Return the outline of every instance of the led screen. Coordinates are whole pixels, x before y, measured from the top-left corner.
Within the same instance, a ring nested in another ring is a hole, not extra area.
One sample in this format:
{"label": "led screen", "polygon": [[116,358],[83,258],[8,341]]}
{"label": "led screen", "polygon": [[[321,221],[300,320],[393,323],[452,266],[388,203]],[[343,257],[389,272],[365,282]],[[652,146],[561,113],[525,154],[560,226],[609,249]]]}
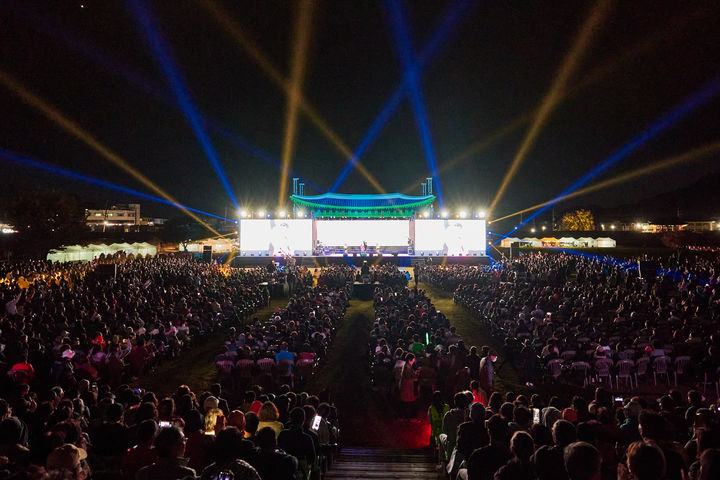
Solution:
{"label": "led screen", "polygon": [[243,254],[254,253],[259,253],[273,255],[283,255],[310,254],[312,250],[312,219],[245,219],[240,221],[240,248]]}
{"label": "led screen", "polygon": [[409,237],[409,220],[317,220],[316,224],[317,232],[317,241],[325,246],[358,246],[365,242],[371,247],[376,245],[385,246],[407,246]]}
{"label": "led screen", "polygon": [[485,220],[455,220],[451,219],[423,220],[417,219],[415,223],[415,252],[436,255],[484,255],[486,248],[486,227]]}

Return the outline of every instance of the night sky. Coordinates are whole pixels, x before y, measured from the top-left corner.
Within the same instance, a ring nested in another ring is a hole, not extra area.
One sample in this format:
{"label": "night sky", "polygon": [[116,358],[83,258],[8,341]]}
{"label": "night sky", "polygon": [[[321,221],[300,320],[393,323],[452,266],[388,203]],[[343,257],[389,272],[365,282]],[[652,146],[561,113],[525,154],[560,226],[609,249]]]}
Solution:
{"label": "night sky", "polygon": [[[0,0],[0,67],[64,113],[186,205],[223,215],[231,204],[185,117],[175,108],[155,99],[146,89],[169,97],[173,94],[127,3],[113,0],[44,1]],[[574,92],[554,110],[496,210],[497,216],[549,199],[720,73],[720,2],[635,0],[617,1],[568,84],[571,89],[599,69],[605,73]],[[434,147],[439,166],[540,103],[594,2],[580,1],[477,0],[470,5],[419,76]],[[196,0],[166,0],[147,3],[201,115],[221,124],[279,162],[284,134],[286,97]],[[315,12],[303,94],[351,149],[356,147],[403,75],[385,2],[358,0],[320,0]],[[9,89],[0,85],[0,148],[147,192],[146,188],[18,99]],[[420,179],[429,174],[410,101],[406,98],[361,161],[389,193],[417,184],[409,193],[420,194]],[[478,208],[489,205],[527,129],[527,125],[440,175],[447,206]],[[219,1],[286,77],[290,66],[297,2],[277,0]],[[604,179],[720,139],[720,99],[716,96],[605,174]],[[241,204],[272,207],[277,203],[279,170],[208,129],[214,147]],[[717,155],[575,200],[575,204],[623,204],[688,184],[709,173],[720,172]],[[347,161],[302,114],[292,169],[323,189],[329,189]],[[4,195],[26,188],[53,186],[99,204],[129,201],[130,197],[1,161]],[[419,51],[455,2],[434,0],[404,1],[413,50]],[[376,193],[363,176],[354,171],[339,190],[348,193]],[[174,209],[142,200],[145,214],[174,215]],[[143,89],[128,81],[128,74],[147,87]]]}

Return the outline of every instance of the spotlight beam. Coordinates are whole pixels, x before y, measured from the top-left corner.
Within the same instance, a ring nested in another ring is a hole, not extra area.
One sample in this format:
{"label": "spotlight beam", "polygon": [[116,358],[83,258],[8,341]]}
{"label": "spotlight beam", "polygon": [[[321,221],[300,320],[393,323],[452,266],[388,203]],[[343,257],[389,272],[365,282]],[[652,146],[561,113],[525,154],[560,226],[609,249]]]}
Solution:
{"label": "spotlight beam", "polygon": [[172,90],[178,105],[185,116],[212,167],[235,208],[239,206],[229,180],[217,155],[210,139],[203,126],[203,121],[192,100],[190,93],[180,72],[173,60],[170,47],[166,43],[156,24],[148,7],[140,0],[127,0],[129,4],[140,29],[145,42],[152,52]]}
{"label": "spotlight beam", "polygon": [[420,69],[414,57],[412,50],[406,17],[399,0],[389,0],[388,4],[391,20],[391,30],[393,34],[403,68],[407,76],[411,103],[426,160],[427,165],[431,175],[434,179],[434,183],[440,207],[444,209],[444,202],[441,184],[438,174],[434,148],[420,83],[419,74]]}
{"label": "spotlight beam", "polygon": [[685,163],[700,159],[706,156],[720,152],[720,140],[665,159],[647,166],[619,175],[615,177],[580,189],[563,196],[559,196],[547,201],[504,216],[496,219],[493,219],[491,223],[501,221],[545,206],[554,204],[558,202],[590,193],[605,188],[633,180],[639,177],[650,174]]}
{"label": "spotlight beam", "polygon": [[116,191],[155,202],[173,206],[203,215],[226,221],[235,222],[235,220],[230,219],[187,206],[174,203],[166,199],[155,196],[90,176],[27,157],[3,150],[0,150],[0,158],[6,161],[75,180],[77,180],[100,187]]}
{"label": "spotlight beam", "polygon": [[[82,142],[107,160],[123,170],[151,190],[163,198],[174,204],[181,205],[177,201],[148,178],[126,162],[123,158],[102,143],[88,132],[48,103],[27,89],[5,71],[0,70],[0,83],[12,92],[27,104],[37,110],[63,130]],[[185,213],[217,235],[215,230],[189,210],[182,207],[178,207]]]}
{"label": "spotlight beam", "polygon": [[397,107],[408,92],[410,79],[409,74],[416,69],[420,71],[437,51],[452,29],[472,2],[472,0],[456,0],[449,12],[445,15],[416,60],[414,69],[410,72],[406,71],[398,86],[385,103],[367,131],[353,154],[337,178],[330,190],[332,192],[337,191],[355,166],[360,167],[359,161],[364,155],[392,116]]}
{"label": "spotlight beam", "polygon": [[[635,136],[614,153],[591,169],[557,196],[561,197],[567,195],[584,186],[590,181],[624,159],[633,152],[653,139],[695,110],[709,101],[720,92],[720,76],[716,76],[714,79],[697,91],[676,107],[648,126],[646,130]],[[508,233],[511,233],[535,218],[549,208],[550,204],[541,208]]]}
{"label": "spotlight beam", "polygon": [[282,163],[278,202],[279,207],[284,207],[288,184],[288,170],[292,162],[298,127],[298,121],[299,101],[302,90],[307,62],[307,52],[310,40],[313,10],[315,6],[315,0],[300,0],[299,5],[299,13],[297,17],[294,32],[293,50],[291,64],[291,70],[289,82],[290,90],[286,103],[285,133],[282,151]]}
{"label": "spotlight beam", "polygon": [[[675,42],[679,37],[678,33],[684,30],[695,20],[706,17],[706,9],[701,8],[695,11],[689,16],[684,16],[676,19],[654,35],[639,42],[629,49],[595,67],[576,84],[561,93],[559,101],[567,101],[591,86],[615,72],[620,67],[627,62],[652,50],[664,42]],[[526,123],[536,116],[539,107],[536,107],[517,116],[508,123],[481,139],[473,143],[463,151],[439,166],[439,173],[443,173],[463,163],[517,131]],[[401,192],[408,193],[414,190],[426,177],[423,177],[405,187]]]}
{"label": "spotlight beam", "polygon": [[[128,69],[118,61],[95,47],[91,46],[61,30],[50,22],[39,13],[22,6],[9,2],[11,11],[26,22],[37,31],[50,37],[62,43],[72,51],[81,55],[103,68],[108,72],[120,77],[137,89],[147,94],[157,101],[176,110],[180,110],[172,96],[149,79],[138,72]],[[202,117],[205,127],[257,158],[280,170],[281,163],[262,150],[217,121],[206,117]],[[318,192],[325,190],[305,179],[306,184]],[[299,173],[289,170],[293,176],[304,177]]]}
{"label": "spotlight beam", "polygon": [[493,211],[505,192],[508,186],[531,149],[542,128],[559,102],[568,81],[582,60],[598,30],[609,13],[612,4],[612,0],[598,0],[583,24],[570,50],[564,59],[550,87],[540,105],[530,127],[526,133],[514,158],[501,183],[499,188],[488,209],[488,216]]}
{"label": "spotlight beam", "polygon": [[[288,96],[292,96],[292,88],[291,84],[263,51],[245,33],[239,23],[232,19],[228,12],[219,6],[217,2],[210,0],[197,0],[200,5],[211,15],[224,31],[258,66],[265,76]],[[331,127],[321,114],[314,108],[301,92],[297,97],[298,107],[346,160],[352,158],[353,153],[347,145]],[[370,184],[380,193],[387,193],[375,178],[364,166],[360,165],[358,169]]]}

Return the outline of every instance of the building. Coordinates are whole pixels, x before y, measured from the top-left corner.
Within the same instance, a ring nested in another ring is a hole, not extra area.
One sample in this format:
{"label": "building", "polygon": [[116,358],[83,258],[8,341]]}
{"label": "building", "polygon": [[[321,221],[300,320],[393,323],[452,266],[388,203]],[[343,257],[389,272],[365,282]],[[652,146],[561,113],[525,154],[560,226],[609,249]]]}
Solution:
{"label": "building", "polygon": [[140,204],[121,204],[112,206],[108,209],[86,209],[86,224],[93,230],[104,230],[108,227],[130,227],[144,225],[143,220],[140,215]]}

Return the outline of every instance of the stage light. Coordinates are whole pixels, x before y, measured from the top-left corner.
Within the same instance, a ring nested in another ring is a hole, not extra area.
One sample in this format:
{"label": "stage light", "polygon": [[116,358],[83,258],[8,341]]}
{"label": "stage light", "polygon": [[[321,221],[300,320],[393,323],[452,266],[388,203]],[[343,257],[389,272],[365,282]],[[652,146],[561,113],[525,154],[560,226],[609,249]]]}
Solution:
{"label": "stage light", "polygon": [[11,76],[4,71],[0,70],[0,82],[25,102],[40,112],[48,119],[98,153],[104,158],[120,168],[144,185],[175,206],[215,234],[219,233],[201,219],[182,206],[175,199],[113,151],[85,130],[54,107],[27,89]]}
{"label": "stage light", "polygon": [[286,212],[287,211],[281,210],[278,214],[280,218],[282,218],[286,217]]}
{"label": "stage light", "polygon": [[428,218],[429,214],[428,210],[427,212],[426,210],[423,215],[424,215],[425,218]]}
{"label": "stage light", "polygon": [[60,167],[27,157],[20,156],[11,152],[0,150],[0,158],[4,159],[8,161],[72,179],[77,180],[104,188],[124,193],[133,196],[191,211],[200,214],[231,222],[231,220],[223,217],[190,207],[173,203],[163,198],[158,197],[139,191],[125,187],[103,180],[66,169]]}
{"label": "stage light", "polygon": [[611,228],[613,230],[616,228],[615,225],[611,225],[610,229]]}
{"label": "stage light", "polygon": [[467,217],[467,213],[464,211],[460,211],[459,213],[459,217],[464,219],[465,218]]}
{"label": "stage light", "polygon": [[[713,98],[720,90],[720,76],[716,76],[707,84],[687,98],[679,105],[648,126],[645,130],[631,139],[618,150],[578,179],[562,192],[557,198],[563,198],[580,189],[590,181],[624,159],[636,150],[650,141],[681,120],[695,110]],[[528,223],[546,210],[555,202],[551,201],[527,218],[522,224]]]}
{"label": "stage light", "polygon": [[302,217],[304,216],[304,212],[302,210],[298,210],[296,213],[297,217]]}
{"label": "stage light", "polygon": [[239,215],[242,219],[243,218],[247,216],[247,211],[245,210],[240,210]]}
{"label": "stage light", "polygon": [[531,228],[531,233],[535,233],[536,231],[536,229],[535,228]]}
{"label": "stage light", "polygon": [[541,229],[543,231],[547,230],[546,229],[546,226],[542,226]]}
{"label": "stage light", "polygon": [[488,209],[489,213],[494,210],[508,186],[534,144],[535,140],[552,112],[558,104],[569,79],[581,61],[596,33],[609,12],[612,2],[601,0],[595,4],[592,10],[580,29],[571,49],[565,57],[549,89],[544,97],[531,125],[526,133],[516,154],[502,181],[500,186]]}
{"label": "stage light", "polygon": [[[245,34],[242,27],[216,2],[209,0],[200,0],[199,2],[205,9],[220,25],[226,34],[232,38],[256,63],[267,77],[288,96],[292,95],[292,88],[291,84],[263,51]],[[364,166],[353,159],[353,152],[305,97],[300,93],[297,97],[297,104],[302,111],[326,138],[344,157],[352,166],[356,166],[360,172],[379,193],[387,193],[375,178]]]}
{"label": "stage light", "polygon": [[482,210],[478,212],[478,216],[479,218],[484,219],[486,216],[486,212]]}
{"label": "stage light", "polygon": [[299,13],[296,20],[292,42],[293,48],[290,77],[288,81],[289,90],[286,100],[285,133],[282,148],[282,167],[280,179],[278,203],[284,205],[287,189],[287,179],[295,147],[298,127],[298,117],[300,98],[304,81],[308,46],[311,34],[312,15],[315,4],[314,0],[299,1]]}
{"label": "stage light", "polygon": [[444,218],[448,218],[449,213],[447,211],[443,211],[442,213],[442,217]]}
{"label": "stage light", "polygon": [[439,177],[435,155],[435,151],[428,122],[425,104],[419,78],[420,68],[414,55],[410,43],[410,34],[407,27],[406,16],[402,9],[401,0],[390,0],[389,5],[392,30],[405,75],[408,79],[408,86],[411,103],[427,165],[431,175],[435,180],[435,187],[440,207],[444,206],[441,182]]}
{"label": "stage light", "polygon": [[[353,155],[347,163],[331,187],[330,192],[336,192],[356,165],[360,169],[362,165],[359,161],[364,155],[392,116],[404,97],[409,91],[410,81],[409,74],[405,72],[400,84],[387,100],[360,142]],[[465,11],[473,2],[469,0],[457,0],[433,33],[415,63],[417,69],[421,70],[435,53],[454,25],[463,15]]]}
{"label": "stage light", "polygon": [[192,101],[190,93],[181,74],[172,58],[171,49],[166,43],[157,26],[148,7],[140,0],[130,0],[129,3],[144,39],[164,74],[172,90],[179,108],[184,114],[213,169],[236,209],[238,204],[229,180],[219,159],[210,138],[204,128],[201,116]]}
{"label": "stage light", "polygon": [[643,225],[642,223],[636,223],[636,228],[638,229],[642,229]]}
{"label": "stage light", "polygon": [[258,216],[260,217],[264,217],[265,216],[265,212],[261,210],[261,211],[258,212]]}

